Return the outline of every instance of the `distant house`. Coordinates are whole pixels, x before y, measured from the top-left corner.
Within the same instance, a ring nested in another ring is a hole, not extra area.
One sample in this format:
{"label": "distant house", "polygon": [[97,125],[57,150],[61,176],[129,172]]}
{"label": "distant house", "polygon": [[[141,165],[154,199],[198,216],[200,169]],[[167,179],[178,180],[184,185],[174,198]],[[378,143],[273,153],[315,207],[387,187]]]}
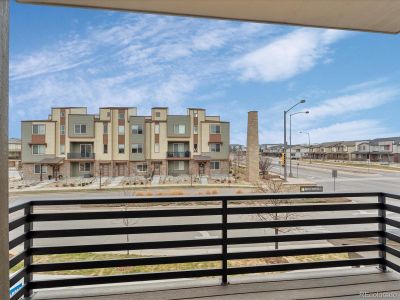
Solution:
{"label": "distant house", "polygon": [[8,144],[8,155],[9,167],[19,167],[19,166],[21,163],[21,140],[16,138],[10,138]]}

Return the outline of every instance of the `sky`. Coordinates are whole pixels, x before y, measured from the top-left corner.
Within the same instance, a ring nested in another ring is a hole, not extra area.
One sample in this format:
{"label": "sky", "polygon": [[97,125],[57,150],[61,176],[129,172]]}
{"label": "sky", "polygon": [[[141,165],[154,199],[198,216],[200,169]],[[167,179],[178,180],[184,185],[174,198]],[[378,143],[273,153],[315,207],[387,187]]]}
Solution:
{"label": "sky", "polygon": [[292,117],[292,143],[308,143],[308,137],[298,131],[310,132],[312,143],[328,141],[359,140],[400,135],[400,35],[391,35],[241,22],[120,12],[25,5],[10,2],[10,137],[20,137],[20,120],[46,119],[53,106],[87,106],[90,113],[97,113],[100,106],[137,106],[139,115],[149,115],[152,106],[169,106],[169,114],[185,114],[188,107],[204,107],[210,115],[219,115],[231,124],[231,143],[246,144],[247,112],[255,110],[259,112],[260,143],[281,143],[283,139],[283,111],[304,98],[307,102],[296,107],[292,112],[309,111],[309,114],[298,114]]}

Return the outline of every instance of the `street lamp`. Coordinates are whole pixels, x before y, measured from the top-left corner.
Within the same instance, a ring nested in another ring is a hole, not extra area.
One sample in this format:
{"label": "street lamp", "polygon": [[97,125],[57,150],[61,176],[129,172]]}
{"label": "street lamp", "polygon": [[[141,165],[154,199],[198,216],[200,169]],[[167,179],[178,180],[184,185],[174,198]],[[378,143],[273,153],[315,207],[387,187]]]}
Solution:
{"label": "street lamp", "polygon": [[[304,100],[301,100],[287,110],[284,111],[284,147],[283,151],[284,155],[286,155],[287,143],[286,133],[286,129],[287,113],[295,107],[300,104],[302,104],[306,102],[306,100],[302,99]],[[287,162],[285,158],[284,163],[284,179],[286,182],[287,178]]]}
{"label": "street lamp", "polygon": [[309,111],[300,111],[302,112],[297,112],[290,114],[289,131],[289,135],[290,145],[289,154],[290,168],[289,177],[293,177],[292,170],[292,126],[291,128],[292,121],[291,123],[292,116],[299,114],[309,114]]}
{"label": "street lamp", "polygon": [[311,147],[310,136],[310,132],[300,131],[298,132],[301,134],[307,134],[308,136],[308,140],[309,148],[308,150],[309,162],[311,165]]}

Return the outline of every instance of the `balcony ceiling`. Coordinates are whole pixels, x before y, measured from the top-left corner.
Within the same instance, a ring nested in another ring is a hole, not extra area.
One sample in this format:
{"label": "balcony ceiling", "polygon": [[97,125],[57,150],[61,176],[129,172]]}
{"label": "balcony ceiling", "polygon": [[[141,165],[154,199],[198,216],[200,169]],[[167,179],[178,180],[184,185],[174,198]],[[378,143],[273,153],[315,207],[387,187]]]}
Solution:
{"label": "balcony ceiling", "polygon": [[318,27],[356,30],[389,33],[400,33],[400,1],[390,0],[271,0],[100,0],[16,0],[21,3],[27,3],[108,9],[141,12],[174,15],[190,16],[260,22]]}

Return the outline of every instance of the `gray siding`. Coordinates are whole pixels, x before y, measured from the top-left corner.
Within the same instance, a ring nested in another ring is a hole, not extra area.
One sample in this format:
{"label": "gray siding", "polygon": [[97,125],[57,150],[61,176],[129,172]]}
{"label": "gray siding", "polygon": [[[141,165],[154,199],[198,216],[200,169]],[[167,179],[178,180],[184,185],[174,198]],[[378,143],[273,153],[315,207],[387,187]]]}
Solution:
{"label": "gray siding", "polygon": [[211,152],[206,155],[209,155],[212,159],[221,160],[229,159],[229,155],[230,135],[230,124],[228,123],[220,123],[221,135],[221,142],[222,140],[221,148],[221,152]]}
{"label": "gray siding", "polygon": [[21,125],[21,142],[22,146],[21,157],[23,163],[38,162],[44,159],[44,158],[48,158],[55,157],[55,155],[33,155],[32,152],[32,147],[28,144],[32,142],[32,122],[22,122]]}
{"label": "gray siding", "polygon": [[[167,119],[167,136],[170,137],[185,137],[189,138],[191,135],[191,131],[190,116],[173,116],[169,115]],[[174,125],[178,125],[176,124],[181,124],[185,125],[186,129],[185,133],[184,134],[180,134],[174,133]]]}
{"label": "gray siding", "polygon": [[[94,116],[92,115],[79,115],[69,114],[68,117],[68,131],[69,137],[84,137],[93,138],[94,136]],[[86,134],[75,134],[74,125],[76,124],[85,124],[86,126]]]}
{"label": "gray siding", "polygon": [[[144,161],[145,159],[146,147],[145,138],[146,132],[145,119],[144,117],[136,116],[131,116],[129,120],[130,126],[129,131],[130,129],[129,139],[130,137],[129,150],[130,160],[137,161]],[[142,144],[143,146],[143,153],[138,154],[136,153],[132,153],[132,144]],[[141,134],[133,134],[132,131],[132,125],[142,125],[143,129],[143,133]]]}

